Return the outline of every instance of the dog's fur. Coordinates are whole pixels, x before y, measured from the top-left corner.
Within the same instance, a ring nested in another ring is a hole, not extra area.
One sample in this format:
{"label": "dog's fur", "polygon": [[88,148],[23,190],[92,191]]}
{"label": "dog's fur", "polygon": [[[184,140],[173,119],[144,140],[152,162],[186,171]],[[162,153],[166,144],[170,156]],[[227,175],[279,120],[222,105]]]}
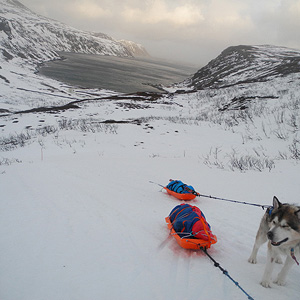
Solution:
{"label": "dog's fur", "polygon": [[300,207],[289,204],[282,204],[274,195],[273,202],[273,208],[268,208],[261,221],[251,255],[248,261],[255,264],[257,261],[257,253],[261,245],[265,243],[268,239],[268,244],[267,261],[264,273],[262,278],[261,285],[265,287],[271,287],[271,278],[274,265],[275,262],[282,263],[280,255],[285,255],[286,259],[283,268],[279,273],[275,282],[277,285],[285,285],[287,274],[290,269],[296,261],[296,260],[292,258],[292,254],[291,249],[294,249],[294,254],[300,262]]}

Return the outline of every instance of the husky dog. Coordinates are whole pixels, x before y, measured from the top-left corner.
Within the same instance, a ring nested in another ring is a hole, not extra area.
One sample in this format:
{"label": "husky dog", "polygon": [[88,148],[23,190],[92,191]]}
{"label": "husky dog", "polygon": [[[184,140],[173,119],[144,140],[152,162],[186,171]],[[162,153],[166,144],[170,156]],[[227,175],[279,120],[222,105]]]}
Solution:
{"label": "husky dog", "polygon": [[268,244],[267,261],[261,283],[262,286],[267,287],[271,287],[271,278],[274,265],[275,262],[282,263],[280,255],[285,255],[286,259],[283,268],[279,273],[275,282],[277,285],[285,285],[288,272],[294,263],[299,264],[296,257],[300,258],[300,207],[289,204],[282,204],[274,195],[273,202],[273,207],[268,208],[261,221],[251,255],[248,261],[255,264],[257,261],[257,253],[260,246],[268,240]]}

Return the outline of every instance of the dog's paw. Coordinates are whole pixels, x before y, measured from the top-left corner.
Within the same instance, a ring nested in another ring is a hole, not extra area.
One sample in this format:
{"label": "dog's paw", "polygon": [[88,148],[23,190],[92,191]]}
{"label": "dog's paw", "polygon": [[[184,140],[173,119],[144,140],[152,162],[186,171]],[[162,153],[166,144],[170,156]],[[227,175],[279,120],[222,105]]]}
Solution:
{"label": "dog's paw", "polygon": [[286,281],[284,279],[278,278],[273,282],[276,284],[280,286],[285,286],[286,285]]}
{"label": "dog's paw", "polygon": [[268,280],[262,280],[260,284],[264,287],[267,288],[271,288],[271,282]]}
{"label": "dog's paw", "polygon": [[256,264],[257,262],[257,261],[256,257],[250,256],[248,260],[249,263]]}

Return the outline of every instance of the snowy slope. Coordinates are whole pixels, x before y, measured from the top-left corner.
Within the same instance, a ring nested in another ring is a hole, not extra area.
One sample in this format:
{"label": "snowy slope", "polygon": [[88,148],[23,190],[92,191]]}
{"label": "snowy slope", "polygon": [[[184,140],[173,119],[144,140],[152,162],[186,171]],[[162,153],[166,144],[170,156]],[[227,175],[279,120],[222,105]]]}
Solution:
{"label": "snowy slope", "polygon": [[[93,131],[83,124],[76,130],[61,130],[48,134],[41,134],[30,140],[25,146],[2,152],[0,169],[2,198],[1,203],[1,283],[0,294],[2,300],[19,299],[91,299],[248,299],[245,295],[200,252],[194,252],[181,249],[172,238],[168,238],[168,232],[164,219],[175,205],[180,202],[163,193],[159,186],[148,182],[152,180],[164,185],[171,178],[179,178],[193,185],[200,193],[261,204],[271,204],[273,195],[277,195],[282,201],[299,202],[299,165],[289,161],[281,161],[270,173],[267,169],[262,172],[250,171],[244,173],[209,167],[203,163],[203,156],[216,141],[235,145],[239,144],[239,135],[204,122],[199,125],[169,122],[164,118],[138,126],[134,124],[109,124],[97,130],[95,125]],[[266,245],[259,254],[257,266],[247,263],[259,222],[263,212],[260,208],[201,198],[191,202],[203,210],[219,241],[208,251],[250,295],[256,299],[297,299],[300,291],[299,279],[300,271],[296,264],[291,271],[286,287],[262,288],[259,283],[266,258]],[[133,110],[129,112],[125,108],[117,110],[114,102],[93,104],[88,108],[52,115],[42,113],[18,116],[18,124],[9,118],[0,120],[13,133],[26,124],[38,128],[57,120],[77,120],[92,114],[94,122],[102,119],[102,114],[117,120],[155,114],[157,107],[147,110]],[[162,116],[168,115],[167,105],[159,110]],[[176,99],[177,103],[184,105],[186,99]],[[179,111],[173,110],[174,118]]]}
{"label": "snowy slope", "polygon": [[135,56],[149,57],[150,56],[146,49],[140,44],[135,43],[131,41],[123,40],[118,41],[122,44]]}
{"label": "snowy slope", "polygon": [[99,33],[91,33],[76,29],[59,22],[36,14],[24,6],[19,2],[15,0],[1,0],[0,13],[0,31],[1,37],[0,42],[2,53],[8,60],[15,58],[20,58],[32,61],[42,61],[59,58],[57,51],[88,53],[106,55],[133,56],[123,45],[107,35]]}
{"label": "snowy slope", "polygon": [[241,45],[239,46],[233,46],[226,49],[217,57],[193,75],[188,84],[198,89],[209,88],[221,88],[238,84],[266,81],[270,80],[270,79],[300,72],[300,50],[292,49],[270,45],[252,46]]}
{"label": "snowy slope", "polygon": [[59,58],[58,51],[69,52],[82,53],[128,57],[136,56],[135,54],[148,53],[142,45],[127,41],[118,41],[103,33],[89,32],[79,30],[60,22],[36,14],[16,0],[0,0],[0,43],[2,56],[8,60],[15,58],[19,58],[31,62],[50,60]]}

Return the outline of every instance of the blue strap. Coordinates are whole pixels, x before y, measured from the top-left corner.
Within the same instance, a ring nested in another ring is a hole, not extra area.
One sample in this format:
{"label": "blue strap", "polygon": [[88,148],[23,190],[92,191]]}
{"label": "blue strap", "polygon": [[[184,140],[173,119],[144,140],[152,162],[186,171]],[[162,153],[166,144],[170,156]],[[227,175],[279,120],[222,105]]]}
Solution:
{"label": "blue strap", "polygon": [[270,217],[274,208],[273,207],[269,207],[267,210],[267,211],[269,215]]}

